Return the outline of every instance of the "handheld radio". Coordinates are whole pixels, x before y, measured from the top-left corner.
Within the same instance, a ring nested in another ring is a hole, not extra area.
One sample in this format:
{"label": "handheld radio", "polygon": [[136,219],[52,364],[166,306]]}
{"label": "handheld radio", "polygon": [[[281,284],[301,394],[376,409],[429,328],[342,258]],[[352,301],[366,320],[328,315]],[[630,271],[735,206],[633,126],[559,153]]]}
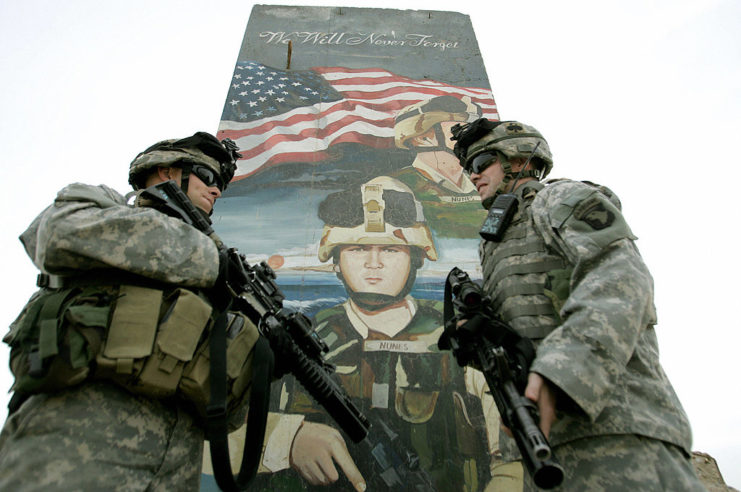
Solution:
{"label": "handheld radio", "polygon": [[506,193],[498,195],[491,206],[479,232],[480,236],[486,240],[496,242],[500,241],[506,229],[509,225],[518,207],[518,201],[516,196],[513,192],[523,172],[530,162],[537,149],[541,142],[538,141],[527,160],[517,175],[509,193]]}

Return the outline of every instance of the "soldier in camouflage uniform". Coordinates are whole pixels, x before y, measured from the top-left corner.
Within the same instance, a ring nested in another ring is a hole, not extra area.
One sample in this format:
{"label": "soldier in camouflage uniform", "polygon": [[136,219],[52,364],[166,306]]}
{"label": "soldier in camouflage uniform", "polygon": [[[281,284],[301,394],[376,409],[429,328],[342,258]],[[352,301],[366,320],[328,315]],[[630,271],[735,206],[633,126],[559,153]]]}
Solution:
{"label": "soldier in camouflage uniform", "polygon": [[[324,310],[316,315],[317,331],[330,348],[325,361],[336,365],[341,383],[365,414],[387,425],[398,435],[398,443],[419,456],[421,467],[428,471],[439,491],[481,490],[488,480],[490,455],[481,401],[482,385],[475,386],[472,375],[457,366],[448,354],[439,352],[436,343],[442,331],[442,302],[413,298],[409,293],[424,259],[436,261],[437,252],[419,204],[407,186],[392,178],[380,176],[363,185],[330,195],[320,206],[319,216],[325,223],[318,254],[322,262],[333,261],[335,272],[344,284],[349,296],[346,302]],[[299,386],[287,384],[288,399],[282,424],[267,440],[262,466],[273,472],[290,465],[304,478],[271,477],[271,490],[305,490],[308,483],[325,486],[319,490],[350,490],[353,483],[358,491],[364,478],[369,490],[417,490],[411,482],[395,489],[384,482],[367,449],[362,445],[348,445],[323,412]],[[381,424],[375,423],[372,432],[382,434]],[[498,418],[492,421],[493,430],[498,428]],[[389,437],[386,446],[393,446]]]}
{"label": "soldier in camouflage uniform", "polygon": [[[215,242],[192,226],[148,206],[138,195],[134,206],[111,188],[77,183],[61,189],[52,205],[42,212],[20,238],[33,262],[41,271],[42,289],[34,295],[4,341],[12,346],[11,367],[16,377],[11,413],[0,435],[0,490],[198,490],[204,430],[193,403],[180,395],[187,374],[196,377],[189,362],[197,359],[196,345],[214,315],[208,295],[219,283],[220,259]],[[172,179],[178,184],[206,219],[235,170],[236,148],[218,141],[210,134],[200,132],[189,138],[159,142],[138,155],[130,167],[130,182],[136,190]],[[249,354],[257,338],[257,330],[248,320],[230,315],[231,324],[247,342]],[[139,336],[143,326],[151,330],[149,338]],[[245,354],[244,372],[249,369],[251,355]],[[241,408],[232,417],[243,421],[244,413]],[[29,353],[26,349],[28,341],[36,345]]]}
{"label": "soldier in camouflage uniform", "polygon": [[[519,333],[535,341],[538,351],[531,367],[525,396],[538,404],[541,425],[566,473],[560,491],[611,490],[653,491],[704,490],[690,464],[691,434],[688,419],[658,360],[652,278],[634,243],[635,238],[621,214],[618,198],[608,189],[591,183],[560,180],[546,184],[539,182],[552,169],[552,157],[546,141],[533,127],[513,121],[493,122],[483,119],[453,130],[458,141],[455,148],[463,168],[477,188],[485,209],[500,207],[495,198],[505,193],[514,193],[518,207],[499,241],[481,241],[480,251],[485,287],[498,314]],[[525,489],[536,490],[526,472]]]}
{"label": "soldier in camouflage uniform", "polygon": [[470,121],[481,116],[481,110],[469,97],[439,96],[406,107],[396,115],[394,129],[396,147],[415,152],[414,162],[410,165],[391,175],[408,186],[422,204],[429,227],[440,237],[473,238],[477,237],[478,228],[486,213],[480,208],[480,199],[471,181],[461,170],[452,148],[450,128],[457,123]]}

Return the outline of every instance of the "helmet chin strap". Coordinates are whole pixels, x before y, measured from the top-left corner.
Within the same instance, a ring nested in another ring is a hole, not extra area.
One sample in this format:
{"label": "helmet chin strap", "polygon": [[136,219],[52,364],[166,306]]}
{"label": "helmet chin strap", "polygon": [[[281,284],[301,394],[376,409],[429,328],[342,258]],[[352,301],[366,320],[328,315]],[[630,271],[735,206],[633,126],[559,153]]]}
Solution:
{"label": "helmet chin strap", "polygon": [[439,123],[434,126],[435,135],[437,140],[438,145],[435,149],[446,152],[452,155],[457,158],[453,150],[445,144],[446,140],[445,136],[442,129],[441,125]]}
{"label": "helmet chin strap", "polygon": [[181,170],[181,176],[180,187],[183,192],[187,195],[189,182],[189,178],[192,170],[191,165],[187,163],[185,163],[180,166]]}
{"label": "helmet chin strap", "polygon": [[433,127],[437,144],[432,146],[411,146],[411,149],[420,152],[434,152],[441,151],[446,152],[457,158],[456,153],[455,155],[454,150],[445,145],[445,136],[443,132],[440,124],[438,123]]}

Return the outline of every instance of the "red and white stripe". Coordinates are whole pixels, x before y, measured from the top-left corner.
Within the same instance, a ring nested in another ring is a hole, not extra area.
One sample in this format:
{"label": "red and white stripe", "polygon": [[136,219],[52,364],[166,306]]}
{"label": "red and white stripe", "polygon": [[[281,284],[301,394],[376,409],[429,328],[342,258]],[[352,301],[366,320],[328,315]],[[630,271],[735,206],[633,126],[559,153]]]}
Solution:
{"label": "red and white stripe", "polygon": [[402,109],[412,104],[441,95],[468,96],[482,109],[483,116],[492,119],[499,119],[497,108],[490,89],[461,87],[430,80],[415,80],[396,75],[384,69],[350,69],[338,67],[319,67],[311,69],[322,75],[344,98],[337,101],[301,107],[281,114],[246,123],[230,121],[220,121],[218,138],[230,138],[238,144],[243,157],[239,160],[235,179],[240,179],[251,175],[263,167],[285,162],[317,162],[326,158],[326,151],[332,145],[345,142],[354,142],[378,148],[391,148],[394,144],[394,116]]}

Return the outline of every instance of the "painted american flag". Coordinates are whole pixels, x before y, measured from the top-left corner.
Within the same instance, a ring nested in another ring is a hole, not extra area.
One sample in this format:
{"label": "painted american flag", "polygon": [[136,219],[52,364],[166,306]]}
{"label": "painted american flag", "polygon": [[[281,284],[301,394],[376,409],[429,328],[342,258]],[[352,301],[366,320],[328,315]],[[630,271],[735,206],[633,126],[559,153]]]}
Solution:
{"label": "painted american flag", "polygon": [[394,146],[394,117],[398,111],[412,104],[441,95],[468,96],[482,109],[483,116],[492,119],[500,119],[490,89],[460,87],[428,79],[416,80],[400,76],[382,68],[353,69],[338,67],[320,67],[299,71],[275,69],[253,61],[237,63],[219,127],[218,136],[236,141],[243,156],[239,161],[235,179],[247,177],[264,167],[286,162],[316,162],[327,158],[327,149],[332,145],[345,142],[359,143],[377,148],[390,148]]}

